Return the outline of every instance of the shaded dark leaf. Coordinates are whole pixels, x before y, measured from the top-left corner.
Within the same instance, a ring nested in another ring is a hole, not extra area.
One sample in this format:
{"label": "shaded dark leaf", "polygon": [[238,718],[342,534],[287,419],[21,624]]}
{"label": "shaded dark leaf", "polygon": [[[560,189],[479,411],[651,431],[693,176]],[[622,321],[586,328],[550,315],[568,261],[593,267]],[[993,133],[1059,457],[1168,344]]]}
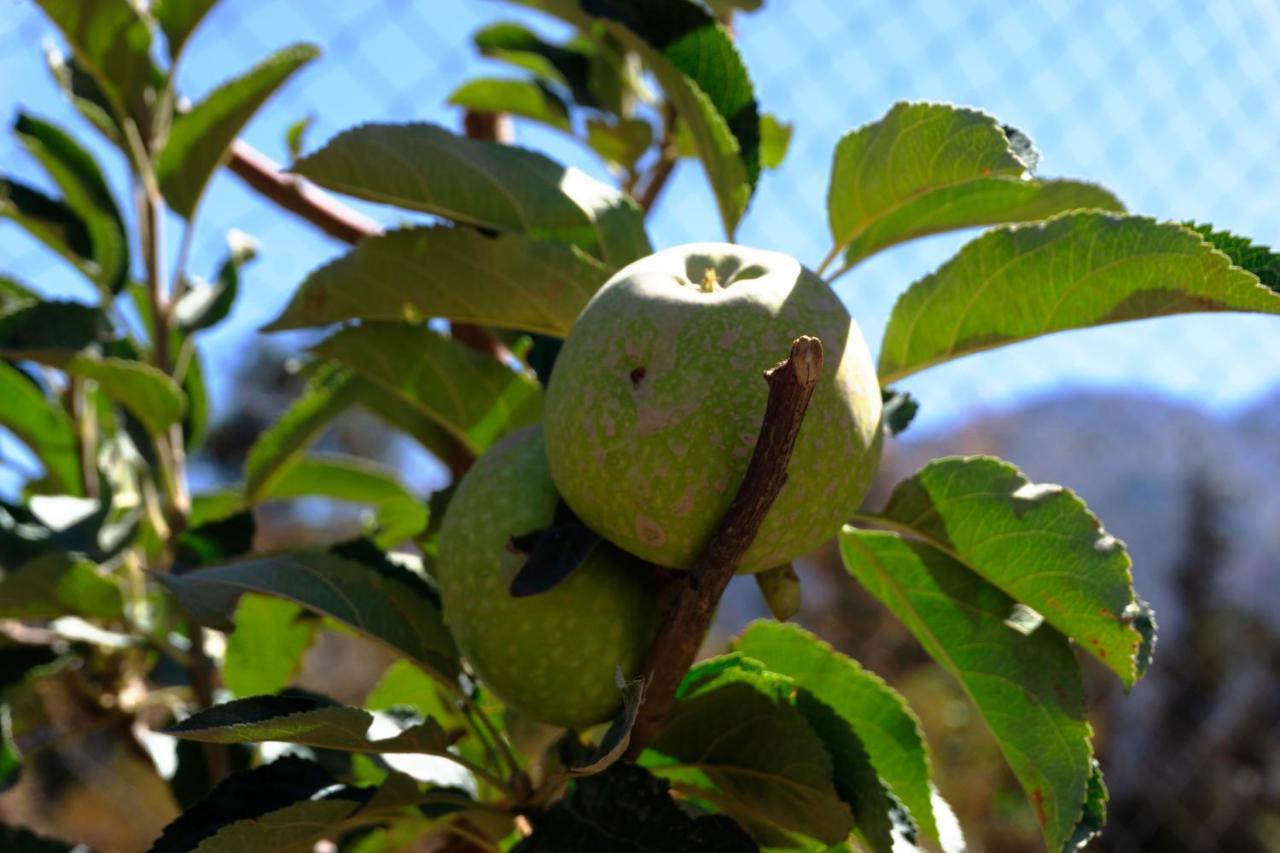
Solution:
{"label": "shaded dark leaf", "polygon": [[563,500],[557,503],[553,525],[511,539],[508,545],[509,550],[527,555],[528,559],[513,576],[509,585],[509,593],[516,598],[547,592],[562,582],[585,561],[602,539],[582,523]]}
{"label": "shaded dark leaf", "polygon": [[0,177],[0,214],[17,222],[36,238],[90,276],[94,273],[92,238],[85,222],[64,202],[51,198],[35,188],[14,180]]}
{"label": "shaded dark leaf", "polygon": [[252,511],[244,510],[228,517],[206,523],[183,533],[179,540],[176,558],[182,571],[221,562],[246,554],[251,551],[256,527]]}
{"label": "shaded dark leaf", "polygon": [[22,827],[16,827],[0,824],[0,849],[8,853],[71,853],[75,848],[69,844],[40,836]]}
{"label": "shaded dark leaf", "polygon": [[642,677],[626,682],[620,667],[616,673],[616,683],[623,697],[623,708],[614,719],[591,754],[580,763],[570,768],[570,774],[583,776],[599,773],[614,765],[626,752],[639,709],[643,702],[646,682]]}
{"label": "shaded dark leaf", "polygon": [[1185,225],[1198,233],[1230,258],[1234,264],[1256,275],[1261,282],[1272,290],[1280,294],[1280,257],[1267,246],[1255,243],[1249,238],[1237,235],[1224,230],[1215,230],[1212,225],[1186,222]]}
{"label": "shaded dark leaf", "polygon": [[315,762],[295,757],[284,757],[270,764],[230,776],[216,787],[210,794],[169,824],[150,849],[150,853],[185,853],[197,847],[201,841],[215,834],[221,828],[240,820],[256,817],[303,800],[309,800],[323,790],[337,784],[337,780]]}
{"label": "shaded dark leaf", "polygon": [[221,321],[230,313],[238,294],[242,267],[256,257],[258,249],[256,242],[245,233],[234,230],[228,233],[228,254],[221,265],[213,282],[193,285],[177,304],[175,311],[181,331],[186,334],[213,326]]}
{"label": "shaded dark leaf", "polygon": [[21,358],[26,351],[76,351],[102,339],[110,330],[105,316],[99,308],[68,301],[43,301],[0,316],[0,351],[7,351],[10,356]]}
{"label": "shaded dark leaf", "polygon": [[885,426],[892,435],[898,435],[905,431],[917,414],[919,409],[919,404],[912,394],[885,387],[882,391],[882,398],[883,404],[882,415]]}
{"label": "shaded dark leaf", "polygon": [[534,820],[534,832],[514,847],[512,853],[599,853],[606,850],[621,853],[748,853],[759,849],[746,833],[729,818],[722,815],[689,816],[669,795],[667,782],[634,765],[619,763],[600,774],[578,780],[571,795]]}
{"label": "shaded dark leaf", "polygon": [[65,131],[50,123],[19,112],[14,125],[14,134],[41,165],[61,191],[66,204],[83,222],[89,235],[92,248],[91,256],[96,266],[93,277],[106,293],[116,294],[125,286],[129,270],[128,237],[123,219],[101,169],[90,153]]}
{"label": "shaded dark leaf", "polygon": [[638,51],[687,125],[711,183],[727,235],[732,236],[749,203],[759,175],[761,135],[760,117],[752,83],[730,34],[718,24],[706,8],[690,0],[652,0],[641,5],[621,0],[582,0],[583,11],[611,23],[614,34],[629,47]]}

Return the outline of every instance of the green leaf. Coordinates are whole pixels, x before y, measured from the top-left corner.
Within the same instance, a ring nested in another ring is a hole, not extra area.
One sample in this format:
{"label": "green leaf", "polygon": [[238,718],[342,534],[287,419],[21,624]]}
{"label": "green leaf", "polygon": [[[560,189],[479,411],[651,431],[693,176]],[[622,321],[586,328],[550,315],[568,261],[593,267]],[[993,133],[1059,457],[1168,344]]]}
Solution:
{"label": "green leaf", "polygon": [[1067,213],[1039,224],[996,228],[967,244],[958,254],[935,272],[911,285],[898,301],[891,314],[878,363],[882,385],[950,358],[1055,332],[1152,317],[1207,311],[1247,311],[1280,315],[1280,296],[1260,283],[1254,274],[1231,264],[1230,258],[1183,226],[1140,217],[1091,212]]}
{"label": "green leaf", "polygon": [[98,270],[93,258],[93,242],[86,223],[64,202],[54,199],[27,185],[7,178],[0,177],[0,216],[8,218],[19,224],[38,240],[69,261],[87,276],[93,278]]}
{"label": "green leaf", "polygon": [[536,81],[496,78],[479,78],[464,83],[449,96],[448,103],[476,112],[489,113],[506,113],[538,122],[568,133],[573,132],[567,105],[557,94],[546,86]]}
{"label": "green leaf", "polygon": [[1221,230],[1216,230],[1210,224],[1183,223],[1188,227],[1200,234],[1203,238],[1231,258],[1232,263],[1257,276],[1260,282],[1280,294],[1280,256],[1266,246],[1254,243],[1251,239]]}
{"label": "green leaf", "polygon": [[54,619],[69,615],[108,620],[120,619],[123,612],[123,601],[120,589],[113,581],[101,574],[91,562],[74,558],[60,551],[50,551],[13,570],[0,574],[0,618],[29,619]]}
{"label": "green leaf", "polygon": [[151,366],[137,361],[118,358],[100,358],[84,354],[76,354],[63,366],[68,372],[85,379],[93,380],[104,394],[120,403],[130,412],[154,435],[158,435],[182,419],[186,405],[184,393],[167,375]]}
{"label": "green leaf", "polygon": [[70,301],[43,301],[25,305],[0,316],[0,352],[8,358],[38,360],[59,367],[77,351],[105,338],[109,332],[109,324],[101,309]]}
{"label": "green leaf", "polygon": [[422,670],[405,660],[399,660],[388,667],[376,685],[365,698],[363,706],[372,711],[385,711],[395,708],[411,708],[422,717],[431,717],[449,724],[459,719],[459,711],[453,699],[443,693],[439,684],[427,676]]}
{"label": "green leaf", "polygon": [[282,49],[243,75],[223,84],[190,110],[176,117],[156,161],[156,173],[162,192],[172,208],[185,218],[190,219],[209,180],[228,155],[229,146],[241,130],[274,92],[298,69],[319,55],[319,49],[311,45],[299,44]]}
{"label": "green leaf", "polygon": [[865,748],[875,771],[890,787],[930,839],[939,839],[931,804],[930,761],[918,719],[901,695],[879,678],[814,635],[796,626],[761,621],[752,624],[733,645],[733,649],[788,677],[834,711],[853,729]]}
{"label": "green leaf", "polygon": [[780,167],[789,148],[794,129],[794,124],[783,122],[775,116],[766,113],[761,119],[761,141],[760,156],[762,169],[776,169]]}
{"label": "green leaf", "polygon": [[576,247],[517,234],[490,236],[466,227],[416,227],[397,230],[363,240],[345,256],[311,273],[298,289],[287,309],[266,329],[270,331],[324,325],[350,319],[420,321],[434,316],[453,321],[540,332],[563,338],[589,299],[608,278],[611,271]]}
{"label": "green leaf", "polygon": [[896,436],[904,432],[914,419],[919,409],[919,403],[910,392],[904,392],[885,387],[882,391],[883,413],[883,423],[890,434]]}
{"label": "green leaf", "polygon": [[191,35],[219,0],[157,0],[152,4],[151,13],[166,36],[168,52],[172,62],[176,62]]}
{"label": "green leaf", "polygon": [[74,853],[78,848],[72,845],[36,834],[25,828],[0,824],[0,848],[8,853]]}
{"label": "green leaf", "polygon": [[1071,853],[1083,847],[1091,840],[1100,834],[1106,822],[1106,808],[1108,794],[1099,764],[1094,760],[1087,790],[1087,796],[1082,815],[1073,834],[1063,846],[1062,853]]}
{"label": "green leaf", "polygon": [[51,486],[57,491],[78,496],[83,494],[78,440],[74,423],[62,406],[45,396],[42,390],[23,373],[5,362],[0,362],[0,399],[5,402],[0,408],[0,425],[8,429],[28,446],[40,461]]}
{"label": "green leaf", "polygon": [[848,133],[836,146],[828,197],[829,220],[834,243],[830,258],[844,251],[846,269],[883,248],[917,237],[966,227],[1038,220],[1072,209],[1093,208],[1123,212],[1123,206],[1111,193],[1096,185],[1066,180],[1044,181],[1028,179],[1029,165],[1011,145],[1009,137],[996,120],[983,112],[940,104],[903,102],[894,106],[884,118]]}
{"label": "green leaf", "polygon": [[92,76],[98,87],[111,101],[116,116],[131,116],[138,124],[141,132],[146,133],[146,123],[141,121],[147,91],[154,81],[154,68],[150,59],[151,33],[146,23],[128,0],[37,0],[38,4],[62,32],[78,59]]}
{"label": "green leaf", "polygon": [[121,132],[108,98],[91,75],[77,59],[67,56],[53,44],[46,44],[45,49],[46,62],[55,82],[66,97],[81,114],[109,140],[118,146],[122,146]]}
{"label": "green leaf", "polygon": [[126,283],[129,270],[127,234],[122,217],[101,170],[91,154],[67,133],[54,125],[20,112],[14,124],[14,133],[22,144],[41,165],[63,193],[66,205],[83,221],[92,249],[91,256],[96,267],[93,278],[109,295],[119,293]]}
{"label": "green leaf", "polygon": [[541,415],[542,393],[536,381],[522,373],[518,373],[487,356],[465,347],[451,338],[421,327],[399,324],[369,322],[343,330],[312,348],[319,355],[348,365],[368,379],[414,403],[477,455],[509,431],[537,422]]}
{"label": "green leaf", "polygon": [[[209,849],[201,843],[207,842],[220,830],[244,820],[251,820],[299,802],[333,802],[327,799],[313,799],[336,786],[336,779],[317,763],[292,756],[288,756],[256,768],[234,774],[223,780],[203,799],[187,810],[167,826],[153,844],[150,853],[185,853],[197,849]],[[355,808],[351,800],[345,800],[349,810]],[[252,844],[239,850],[252,849]]]}
{"label": "green leaf", "polygon": [[600,106],[591,93],[590,80],[592,58],[588,43],[580,42],[558,45],[549,43],[523,25],[507,22],[500,22],[478,31],[472,38],[481,55],[530,71],[542,81],[562,86],[570,90],[578,102],[586,106]]}
{"label": "green leaf", "polygon": [[841,799],[849,805],[857,821],[854,833],[864,848],[875,853],[900,853],[904,850],[919,850],[914,843],[918,836],[918,827],[905,807],[892,794],[877,774],[865,746],[849,721],[805,689],[799,688],[796,693],[794,704],[823,743],[834,764],[834,782]]}
{"label": "green leaf", "polygon": [[250,593],[241,596],[233,617],[235,629],[228,637],[222,672],[224,685],[237,697],[244,697],[274,693],[286,687],[297,672],[303,656],[313,641],[319,621],[306,615],[304,610],[294,603],[276,598]]}
{"label": "green leaf", "polygon": [[865,520],[921,540],[985,578],[1015,600],[1026,605],[1117,674],[1129,689],[1144,672],[1137,667],[1140,654],[1150,643],[1133,621],[1145,609],[1133,590],[1130,558],[1123,544],[1105,531],[1099,520],[1074,493],[1059,486],[1033,483],[1014,466],[994,457],[948,457],[932,461],[895,488],[883,512],[861,516]]}
{"label": "green leaf", "polygon": [[802,713],[792,705],[793,684],[788,679],[768,673],[741,670],[710,676],[680,698],[651,748],[670,760],[656,763],[650,769],[672,780],[676,788],[687,793],[719,795],[782,828],[808,835],[832,844],[845,840],[853,827],[853,816],[834,788],[832,759]]}
{"label": "green leaf", "polygon": [[220,322],[228,316],[238,294],[242,267],[257,257],[258,245],[254,239],[243,232],[234,229],[227,234],[228,253],[212,283],[196,283],[191,285],[175,307],[175,314],[181,331],[186,334],[208,328]]}
{"label": "green leaf", "polygon": [[637,162],[646,152],[653,141],[653,130],[651,125],[644,120],[624,118],[611,122],[589,117],[586,124],[588,145],[607,162],[625,170],[633,168]]}
{"label": "green leaf", "polygon": [[292,743],[319,748],[349,751],[392,753],[414,753],[450,756],[448,736],[434,720],[414,724],[397,735],[381,740],[368,740],[366,733],[374,718],[369,712],[304,695],[264,695],[230,701],[199,711],[164,731],[169,734],[185,739],[214,743],[255,743],[269,741]]}
{"label": "green leaf", "polygon": [[224,562],[251,552],[256,531],[256,524],[252,511],[240,510],[221,518],[190,525],[179,537],[175,563],[179,564],[182,570]]}
{"label": "green leaf", "polygon": [[709,179],[727,235],[731,238],[752,197],[760,168],[761,125],[752,83],[731,36],[705,8],[689,0],[655,0],[641,7],[621,0],[583,0],[582,7],[587,13],[606,21],[611,31],[629,48],[639,53],[689,129]]}
{"label": "green leaf", "polygon": [[308,447],[335,418],[347,410],[357,400],[359,383],[354,373],[344,368],[329,368],[320,370],[308,384],[303,393],[274,423],[259,436],[247,454],[244,471],[245,504],[255,504],[274,488],[275,484],[305,453]]}
{"label": "green leaf", "polygon": [[564,167],[536,152],[498,143],[467,139],[430,124],[369,124],[343,132],[318,151],[295,163],[294,171],[328,189],[368,200],[439,215],[466,224],[575,243],[616,268],[652,252],[638,206],[623,194],[577,170]]}
{"label": "green leaf", "polygon": [[1046,625],[1026,633],[1012,626],[1010,619],[1019,615],[1016,601],[942,552],[922,542],[907,541],[894,534],[845,528],[840,535],[840,552],[848,570],[907,626],[931,657],[957,679],[985,719],[1010,766],[1030,800],[1050,849],[1061,850],[1082,815],[1093,759],[1079,668],[1066,637]]}
{"label": "green leaf", "polygon": [[0,315],[6,314],[27,307],[40,301],[40,297],[33,289],[13,278],[0,274]]}
{"label": "green leaf", "polygon": [[407,434],[438,459],[446,462],[457,458],[459,454],[471,456],[471,452],[418,406],[394,392],[372,383],[358,383],[357,404],[389,426]]}
{"label": "green leaf", "polygon": [[512,853],[563,853],[567,851],[600,851],[625,849],[629,853],[750,853],[759,849],[731,819],[722,815],[692,815],[669,796],[667,782],[634,765],[616,763],[602,773],[578,780],[569,796],[554,805],[536,820],[533,833],[516,844]]}
{"label": "green leaf", "polygon": [[394,472],[370,460],[352,457],[312,456],[301,460],[287,469],[260,498],[264,500],[287,500],[301,497],[322,496],[340,500],[374,505],[376,511],[374,540],[383,547],[391,547],[415,536],[427,527],[428,512],[426,503],[406,489]]}
{"label": "green leaf", "polygon": [[235,628],[232,619],[239,596],[248,591],[282,598],[332,618],[406,656],[444,680],[451,680],[458,674],[457,652],[442,619],[438,600],[426,582],[402,568],[388,564],[372,565],[352,557],[320,551],[304,551],[227,564],[178,575],[155,575],[199,623],[228,632]]}
{"label": "green leaf", "polygon": [[[198,343],[193,341],[189,350],[190,355],[181,379],[181,389],[187,400],[187,404],[182,426],[188,453],[202,445],[206,432],[209,418],[209,403],[203,358]],[[178,333],[179,345],[170,352],[180,352],[183,341]]]}

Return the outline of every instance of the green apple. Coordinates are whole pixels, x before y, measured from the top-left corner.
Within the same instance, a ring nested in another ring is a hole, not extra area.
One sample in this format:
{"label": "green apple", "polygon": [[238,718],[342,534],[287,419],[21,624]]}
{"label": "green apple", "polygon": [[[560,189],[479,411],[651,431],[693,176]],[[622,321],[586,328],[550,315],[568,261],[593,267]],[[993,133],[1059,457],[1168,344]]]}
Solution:
{"label": "green apple", "polygon": [[593,297],[572,328],[555,365],[546,396],[545,441],[553,479],[567,503],[587,525],[618,546],[649,561],[672,568],[690,567],[701,553],[736,492],[753,449],[765,409],[768,389],[761,372],[787,357],[793,339],[804,334],[821,338],[826,361],[789,465],[787,481],[738,570],[749,574],[777,567],[822,545],[859,507],[877,468],[881,443],[881,394],[871,359],[859,327],[827,284],[788,255],[727,244],[692,244],[659,252],[624,267]]}
{"label": "green apple", "polygon": [[510,539],[551,525],[559,497],[549,474],[541,427],[530,427],[512,434],[489,450],[463,478],[441,524],[436,571],[445,617],[459,647],[477,675],[509,706],[540,721],[579,728],[609,719],[621,704],[614,671],[619,665],[628,679],[638,673],[661,616],[651,573],[638,559],[602,541],[567,579],[547,592],[517,599],[508,593],[508,584],[525,559],[509,545]]}

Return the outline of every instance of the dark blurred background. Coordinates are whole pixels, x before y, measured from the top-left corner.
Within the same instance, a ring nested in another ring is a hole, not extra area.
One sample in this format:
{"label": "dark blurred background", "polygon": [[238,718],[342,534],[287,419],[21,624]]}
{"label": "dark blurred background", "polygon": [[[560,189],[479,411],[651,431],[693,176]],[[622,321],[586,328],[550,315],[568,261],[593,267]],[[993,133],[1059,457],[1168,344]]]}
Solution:
{"label": "dark blurred background", "polygon": [[[1280,851],[1280,411],[1280,325],[1275,318],[1220,315],[1149,322],[1049,338],[962,360],[908,380],[923,409],[908,433],[891,441],[872,505],[928,458],[949,453],[993,453],[1011,460],[1036,480],[1062,483],[1078,491],[1131,551],[1138,590],[1156,605],[1162,630],[1155,666],[1130,697],[1102,670],[1086,665],[1095,727],[1112,797],[1110,827],[1091,849],[1122,851]],[[764,110],[797,127],[783,168],[765,175],[739,239],[816,262],[829,246],[824,202],[832,148],[841,134],[880,115],[897,99],[925,99],[977,105],[1031,135],[1042,152],[1040,173],[1096,180],[1117,192],[1133,211],[1168,219],[1209,221],[1272,245],[1280,243],[1280,66],[1280,5],[1259,0],[1231,2],[824,3],[776,0],[737,21],[738,34]],[[288,41],[315,40],[326,52],[251,125],[247,139],[278,160],[286,160],[286,127],[309,115],[308,149],[361,120],[429,120],[456,127],[461,117],[444,100],[467,77],[510,73],[476,56],[469,34],[504,18],[527,22],[554,37],[557,23],[496,0],[225,0],[199,32],[182,73],[182,90],[193,99]],[[205,338],[216,428],[194,469],[199,489],[235,479],[248,445],[300,390],[294,361],[307,336],[257,336],[308,271],[344,249],[223,175],[211,187],[191,268],[213,275],[228,228],[245,230],[263,244],[231,319]],[[993,743],[955,685],[930,664],[903,629],[844,575],[832,550],[801,564],[806,605],[801,619],[902,689],[924,718],[942,793],[954,805],[974,851],[1023,851],[1039,847],[1035,823]],[[53,30],[26,0],[0,0],[0,112],[9,119],[18,108],[86,128],[57,95],[41,53]],[[841,280],[838,289],[875,347],[893,301],[908,283],[936,266],[971,235],[949,235],[890,250]],[[702,173],[685,162],[655,209],[651,230],[658,247],[722,237]],[[323,439],[328,448],[384,459],[423,495],[447,482],[445,470],[407,441],[390,440],[373,420],[350,415]],[[0,221],[0,271],[66,296],[91,296],[55,256]],[[264,544],[299,538],[338,538],[361,523],[352,508],[310,499],[264,513]],[[517,124],[517,140],[607,179],[597,160],[554,131]],[[753,583],[735,582],[721,615],[723,633],[762,613]],[[19,481],[5,463],[24,466],[20,448],[0,431],[0,494],[10,494]],[[0,134],[0,171],[36,174],[9,136]],[[361,205],[384,223],[403,214]],[[349,671],[370,671],[357,655]]]}

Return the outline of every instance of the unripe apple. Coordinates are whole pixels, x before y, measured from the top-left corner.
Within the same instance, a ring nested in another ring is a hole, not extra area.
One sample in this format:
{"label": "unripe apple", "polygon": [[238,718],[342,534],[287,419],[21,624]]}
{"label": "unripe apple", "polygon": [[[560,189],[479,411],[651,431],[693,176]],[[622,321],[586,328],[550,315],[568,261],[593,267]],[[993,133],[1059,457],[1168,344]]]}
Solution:
{"label": "unripe apple", "polygon": [[881,394],[871,359],[859,327],[827,284],[786,254],[726,244],[691,244],[662,251],[632,263],[613,276],[593,298],[573,326],[560,354],[547,390],[545,428],[552,477],[567,503],[588,526],[625,550],[665,567],[687,568],[697,559],[728,507],[743,476],[761,425],[768,393],[761,372],[785,358],[798,335],[819,336],[825,348],[825,366],[802,425],[783,488],[737,571],[750,574],[779,566],[820,546],[858,509],[877,468],[881,443]]}
{"label": "unripe apple", "polygon": [[440,533],[436,571],[447,622],[459,648],[479,677],[508,705],[540,721],[578,728],[609,719],[621,704],[614,667],[630,678],[637,674],[661,616],[651,573],[641,561],[602,540],[568,578],[548,591],[527,597],[511,597],[507,585],[526,558],[510,545],[511,539],[551,525],[559,497],[549,475],[541,427],[531,427],[510,435],[483,455],[464,477],[445,514]]}

